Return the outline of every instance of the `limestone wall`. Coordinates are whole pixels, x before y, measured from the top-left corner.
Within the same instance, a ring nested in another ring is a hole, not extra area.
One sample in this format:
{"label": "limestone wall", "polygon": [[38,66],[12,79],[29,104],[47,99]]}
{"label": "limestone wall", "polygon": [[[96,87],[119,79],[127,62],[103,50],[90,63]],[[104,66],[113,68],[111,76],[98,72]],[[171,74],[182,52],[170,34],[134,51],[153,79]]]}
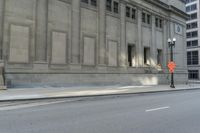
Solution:
{"label": "limestone wall", "polygon": [[[183,17],[168,11],[157,5],[152,4],[145,0],[117,1],[119,8],[118,13],[114,13],[106,10],[105,4],[105,0],[99,0],[96,7],[89,4],[83,3],[79,0],[0,0],[0,21],[2,25],[0,25],[0,50],[0,57],[5,63],[6,76],[7,82],[13,84],[36,83],[41,83],[57,82],[42,75],[53,75],[55,78],[57,74],[80,74],[90,73],[89,77],[85,77],[86,82],[98,82],[98,74],[109,74],[116,78],[118,72],[122,75],[133,74],[144,74],[148,73],[155,75],[164,71],[167,73],[166,69],[169,56],[169,51],[167,42],[167,38],[177,37],[177,44],[175,50],[175,58],[178,68],[177,73],[182,74],[186,74],[185,47],[185,20]],[[128,61],[128,44],[134,45],[135,49],[134,66],[129,68]],[[126,7],[128,4],[136,9],[136,20],[127,19],[126,14]],[[151,61],[148,67],[144,63],[144,47],[150,48],[149,56]],[[158,69],[157,62],[157,49],[162,50],[163,54],[162,65],[162,69]],[[147,25],[142,22],[142,11],[151,15],[150,25]],[[155,28],[155,17],[161,18],[163,23],[162,29]],[[65,82],[70,84],[71,80],[70,81],[67,75],[65,79],[57,78],[59,83]],[[93,74],[96,81],[90,80]],[[75,77],[72,83],[75,83]],[[154,76],[158,78],[160,76]],[[133,80],[139,80],[137,78]],[[78,80],[76,82],[82,82]]]}

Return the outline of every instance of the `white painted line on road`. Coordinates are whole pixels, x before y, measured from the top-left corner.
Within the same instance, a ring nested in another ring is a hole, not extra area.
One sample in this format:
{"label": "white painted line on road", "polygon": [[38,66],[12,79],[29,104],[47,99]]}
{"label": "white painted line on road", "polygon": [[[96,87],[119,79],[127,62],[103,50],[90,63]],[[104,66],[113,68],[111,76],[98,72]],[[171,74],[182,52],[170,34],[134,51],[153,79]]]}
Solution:
{"label": "white painted line on road", "polygon": [[151,109],[146,110],[145,112],[149,112],[161,110],[168,109],[171,107],[167,106],[166,107],[162,107]]}
{"label": "white painted line on road", "polygon": [[32,103],[17,105],[2,107],[0,107],[0,111],[4,111],[13,110],[27,108],[41,106],[49,105],[61,103],[65,102],[67,101],[58,101],[54,102],[46,102],[36,103]]}

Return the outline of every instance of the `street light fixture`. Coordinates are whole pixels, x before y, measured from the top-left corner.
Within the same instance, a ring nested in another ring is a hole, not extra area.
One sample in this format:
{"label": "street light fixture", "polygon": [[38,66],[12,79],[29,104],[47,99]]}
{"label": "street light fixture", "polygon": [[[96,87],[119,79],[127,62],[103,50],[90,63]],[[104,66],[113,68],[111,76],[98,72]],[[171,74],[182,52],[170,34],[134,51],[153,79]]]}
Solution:
{"label": "street light fixture", "polygon": [[[172,41],[169,37],[168,42],[168,43],[170,50],[170,62],[173,62],[173,47],[175,47],[176,39],[177,38],[173,38]],[[171,72],[171,83],[170,87],[173,88],[175,88],[174,83],[174,72]]]}

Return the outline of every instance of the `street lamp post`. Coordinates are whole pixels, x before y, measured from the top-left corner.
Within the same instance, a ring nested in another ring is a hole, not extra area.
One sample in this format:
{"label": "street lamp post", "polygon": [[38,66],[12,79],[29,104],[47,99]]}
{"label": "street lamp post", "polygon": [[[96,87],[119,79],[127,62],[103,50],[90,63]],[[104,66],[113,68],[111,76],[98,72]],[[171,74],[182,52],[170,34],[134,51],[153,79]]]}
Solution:
{"label": "street lamp post", "polygon": [[[168,42],[170,50],[170,61],[173,62],[174,61],[173,58],[173,47],[175,47],[176,39],[177,38],[173,38],[173,39],[172,41],[169,37]],[[175,88],[174,83],[174,72],[171,72],[171,83],[170,87],[173,88]]]}

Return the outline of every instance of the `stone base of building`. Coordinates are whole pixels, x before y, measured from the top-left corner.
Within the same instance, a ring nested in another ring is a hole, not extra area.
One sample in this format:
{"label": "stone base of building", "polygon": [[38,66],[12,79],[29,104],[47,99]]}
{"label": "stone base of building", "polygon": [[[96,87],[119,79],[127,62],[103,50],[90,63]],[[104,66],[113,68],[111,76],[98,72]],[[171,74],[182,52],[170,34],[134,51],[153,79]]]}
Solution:
{"label": "stone base of building", "polygon": [[[90,73],[84,74],[86,73],[82,74],[78,73],[80,74],[6,74],[6,81],[7,85],[9,88],[30,87],[51,87],[82,86],[95,86],[116,85],[151,85],[166,84],[170,84],[170,75],[168,74],[116,74],[115,73],[109,74],[103,74],[105,73],[97,74],[88,74]],[[175,74],[175,84],[186,84],[187,82],[187,74],[185,73],[177,73],[179,74]]]}

